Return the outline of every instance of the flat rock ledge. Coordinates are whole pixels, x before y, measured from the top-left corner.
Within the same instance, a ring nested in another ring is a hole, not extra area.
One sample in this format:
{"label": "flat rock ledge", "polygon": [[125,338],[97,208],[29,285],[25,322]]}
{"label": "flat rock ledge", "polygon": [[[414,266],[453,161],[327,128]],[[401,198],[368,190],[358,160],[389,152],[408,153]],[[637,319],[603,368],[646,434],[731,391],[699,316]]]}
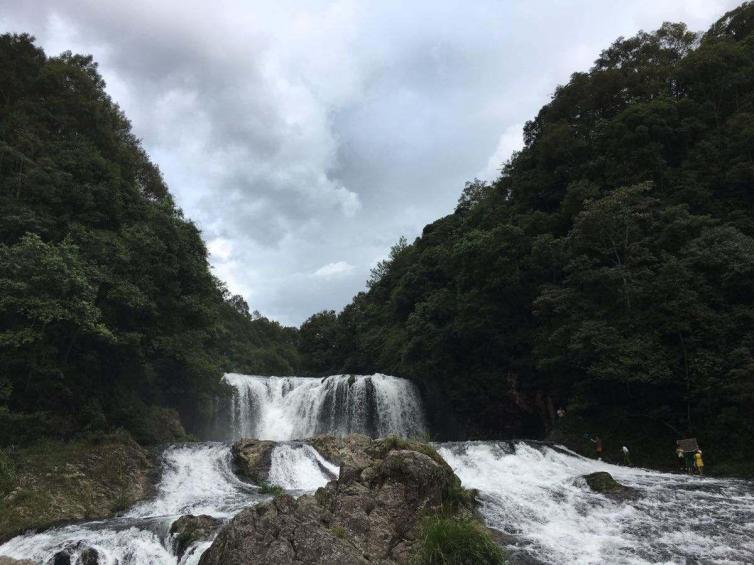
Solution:
{"label": "flat rock ledge", "polygon": [[474,497],[460,487],[460,481],[433,448],[419,442],[394,438],[371,440],[362,435],[344,438],[316,438],[307,441],[341,468],[339,478],[318,489],[315,494],[295,498],[283,494],[270,501],[248,508],[237,515],[219,532],[212,545],[201,558],[200,565],[267,564],[341,564],[378,563],[382,564],[409,563],[416,547],[421,517],[444,510],[447,516],[469,518],[475,516]]}

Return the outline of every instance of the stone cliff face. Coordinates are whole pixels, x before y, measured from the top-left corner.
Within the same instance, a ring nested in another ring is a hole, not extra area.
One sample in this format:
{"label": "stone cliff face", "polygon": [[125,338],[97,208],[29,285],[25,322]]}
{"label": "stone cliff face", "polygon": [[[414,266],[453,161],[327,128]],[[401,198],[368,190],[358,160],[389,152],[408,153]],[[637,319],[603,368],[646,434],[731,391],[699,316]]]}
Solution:
{"label": "stone cliff face", "polygon": [[420,522],[425,516],[441,513],[445,516],[469,519],[475,515],[473,494],[461,488],[459,480],[450,468],[431,447],[418,442],[393,438],[371,440],[363,436],[352,436],[347,438],[314,438],[308,442],[325,457],[341,466],[338,479],[317,490],[315,494],[302,496],[297,499],[284,495],[241,512],[222,529],[201,560],[201,565],[326,563],[335,564],[376,563],[409,563],[419,541]]}

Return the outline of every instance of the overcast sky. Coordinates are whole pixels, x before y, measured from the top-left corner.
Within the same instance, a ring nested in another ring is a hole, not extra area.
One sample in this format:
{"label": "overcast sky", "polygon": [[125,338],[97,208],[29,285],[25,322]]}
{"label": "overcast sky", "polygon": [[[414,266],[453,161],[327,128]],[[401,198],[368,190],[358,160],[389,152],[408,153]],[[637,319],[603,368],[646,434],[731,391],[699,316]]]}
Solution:
{"label": "overcast sky", "polygon": [[574,71],[587,70],[600,51],[618,37],[656,29],[665,21],[685,21],[692,30],[702,30],[738,2],[732,0],[524,1],[286,1],[0,0],[0,30],[33,33],[50,56],[65,50],[94,54],[112,97],[121,105],[150,155],[160,167],[179,206],[198,224],[208,245],[214,272],[261,313],[287,324],[298,324],[316,311],[341,308],[364,286],[370,270],[402,234],[413,241],[425,224],[452,211],[465,180],[493,177],[512,151],[521,145],[521,128]]}

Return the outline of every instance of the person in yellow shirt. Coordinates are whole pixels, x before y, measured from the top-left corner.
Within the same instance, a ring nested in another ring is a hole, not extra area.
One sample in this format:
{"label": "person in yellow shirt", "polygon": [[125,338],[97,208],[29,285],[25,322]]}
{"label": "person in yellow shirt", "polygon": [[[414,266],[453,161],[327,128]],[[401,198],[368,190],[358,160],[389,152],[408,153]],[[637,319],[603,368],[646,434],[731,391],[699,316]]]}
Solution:
{"label": "person in yellow shirt", "polygon": [[695,467],[699,475],[702,476],[703,472],[704,464],[701,450],[697,449],[694,455],[694,461]]}

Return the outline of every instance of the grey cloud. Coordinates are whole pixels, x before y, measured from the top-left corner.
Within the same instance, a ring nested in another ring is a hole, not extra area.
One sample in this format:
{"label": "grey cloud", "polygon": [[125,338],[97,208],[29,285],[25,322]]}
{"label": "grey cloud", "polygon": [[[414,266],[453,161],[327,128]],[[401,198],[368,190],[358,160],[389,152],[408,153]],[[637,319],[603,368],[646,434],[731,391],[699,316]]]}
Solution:
{"label": "grey cloud", "polygon": [[521,140],[516,131],[546,102],[554,87],[573,71],[587,69],[599,52],[618,36],[658,27],[665,20],[684,20],[694,29],[703,29],[738,0],[641,0],[621,4],[586,0],[563,3],[520,1],[341,1],[296,2],[40,0],[33,2],[0,0],[0,28],[32,32],[51,54],[63,49],[93,53],[113,97],[121,104],[154,160],[159,164],[180,206],[202,228],[216,273],[247,298],[253,307],[285,323],[298,323],[317,310],[342,307],[363,286],[371,267],[401,235],[414,238],[426,223],[451,211],[464,182],[480,174],[491,176]]}

